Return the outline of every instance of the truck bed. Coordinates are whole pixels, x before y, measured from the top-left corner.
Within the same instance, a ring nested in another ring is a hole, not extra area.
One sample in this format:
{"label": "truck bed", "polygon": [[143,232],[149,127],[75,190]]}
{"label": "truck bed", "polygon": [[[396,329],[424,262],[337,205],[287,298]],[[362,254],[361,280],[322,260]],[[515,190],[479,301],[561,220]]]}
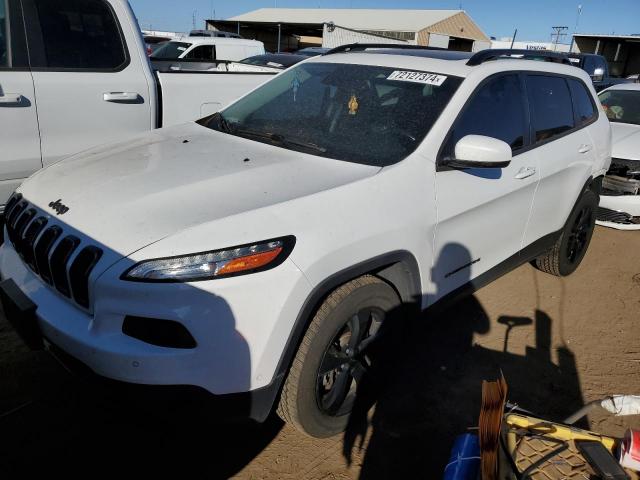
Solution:
{"label": "truck bed", "polygon": [[225,107],[232,101],[253,90],[273,77],[276,73],[266,72],[219,72],[215,71],[205,72],[183,71],[173,72],[156,72],[162,96],[161,126],[168,126],[195,120],[216,112]]}

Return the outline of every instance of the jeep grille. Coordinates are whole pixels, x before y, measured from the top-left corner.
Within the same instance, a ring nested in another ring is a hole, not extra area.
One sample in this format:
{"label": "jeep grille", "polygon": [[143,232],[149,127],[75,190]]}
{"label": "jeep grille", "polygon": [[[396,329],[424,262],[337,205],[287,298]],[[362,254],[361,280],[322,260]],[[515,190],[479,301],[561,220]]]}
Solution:
{"label": "jeep grille", "polygon": [[71,234],[65,235],[64,229],[59,225],[48,226],[49,216],[43,214],[23,199],[21,194],[14,194],[7,204],[5,211],[6,228],[9,240],[25,264],[47,284],[85,309],[89,309],[89,276],[104,252],[94,245],[88,245],[81,248],[81,239]]}

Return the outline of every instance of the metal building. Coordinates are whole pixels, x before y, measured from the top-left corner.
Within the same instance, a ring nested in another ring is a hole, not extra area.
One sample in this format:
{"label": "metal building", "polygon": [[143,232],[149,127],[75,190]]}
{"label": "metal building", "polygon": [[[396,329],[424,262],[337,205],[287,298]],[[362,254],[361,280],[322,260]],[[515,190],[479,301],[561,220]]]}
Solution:
{"label": "metal building", "polygon": [[603,55],[608,62],[611,75],[625,77],[634,74],[640,73],[640,35],[575,34],[573,51],[584,53],[592,53]]}
{"label": "metal building", "polygon": [[326,35],[334,32],[336,27],[344,30],[342,36],[351,40],[360,38],[357,34],[361,34],[363,41],[371,41],[372,38],[392,40],[402,43],[441,47],[464,51],[475,51],[490,47],[490,40],[464,10],[347,9],[309,9],[263,8],[225,20],[206,20],[207,29],[228,31],[239,33],[244,37],[262,41],[269,51],[289,51],[308,46],[336,46],[337,39],[336,35]]}
{"label": "metal building", "polygon": [[495,40],[491,40],[491,48],[494,49],[511,49],[509,48],[517,49],[539,51],[546,51],[569,52],[570,48],[570,45],[565,43],[545,42],[533,41],[514,41],[510,38]]}

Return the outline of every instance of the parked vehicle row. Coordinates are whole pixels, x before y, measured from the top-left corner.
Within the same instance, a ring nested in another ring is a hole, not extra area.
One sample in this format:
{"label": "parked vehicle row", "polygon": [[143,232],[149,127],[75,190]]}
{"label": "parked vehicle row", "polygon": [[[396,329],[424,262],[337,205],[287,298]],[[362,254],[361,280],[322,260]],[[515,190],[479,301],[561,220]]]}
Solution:
{"label": "parked vehicle row", "polygon": [[[218,72],[207,74],[177,72],[157,73],[151,69],[137,22],[126,0],[95,0],[84,2],[69,0],[0,0],[0,129],[2,133],[2,155],[0,159],[0,211],[13,190],[29,175],[69,155],[97,145],[123,140],[158,127],[181,123],[211,114],[270,78],[272,73],[250,72],[246,73]],[[244,58],[254,51],[243,47],[237,54],[238,59]],[[241,40],[217,38],[218,42],[245,42]]]}
{"label": "parked vehicle row", "polygon": [[611,129],[586,72],[561,63],[499,58],[489,51],[472,54],[411,48],[352,45],[300,62],[220,111],[199,120],[142,134],[130,140],[85,151],[38,172],[20,186],[6,207],[6,242],[0,249],[0,294],[10,321],[34,347],[45,345],[87,365],[97,374],[129,383],[192,386],[224,399],[248,399],[245,415],[263,421],[272,410],[305,433],[322,438],[343,430],[355,399],[355,391],[390,328],[401,328],[406,309],[425,309],[465,291],[479,287],[522,263],[533,261],[542,271],[561,276],[571,274],[581,262],[591,240],[602,179],[611,162]]}

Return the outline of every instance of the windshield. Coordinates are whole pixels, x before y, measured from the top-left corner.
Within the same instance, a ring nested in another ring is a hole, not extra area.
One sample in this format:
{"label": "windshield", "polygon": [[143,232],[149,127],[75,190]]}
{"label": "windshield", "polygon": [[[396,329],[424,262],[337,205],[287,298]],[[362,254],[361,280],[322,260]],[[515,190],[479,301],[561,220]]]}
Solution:
{"label": "windshield", "polygon": [[611,122],[616,122],[640,125],[640,90],[610,90],[600,93],[599,98],[607,116]]}
{"label": "windshield", "polygon": [[177,59],[192,45],[191,43],[181,42],[167,42],[155,51],[151,56],[152,58],[161,59],[166,59],[170,60]]}
{"label": "windshield", "polygon": [[406,71],[385,67],[332,63],[305,63],[294,67],[270,81],[218,114],[202,119],[199,123],[210,128],[288,149],[301,151],[325,157],[379,166],[385,166],[398,162],[414,151],[429,131],[461,82],[461,78],[416,71]]}

